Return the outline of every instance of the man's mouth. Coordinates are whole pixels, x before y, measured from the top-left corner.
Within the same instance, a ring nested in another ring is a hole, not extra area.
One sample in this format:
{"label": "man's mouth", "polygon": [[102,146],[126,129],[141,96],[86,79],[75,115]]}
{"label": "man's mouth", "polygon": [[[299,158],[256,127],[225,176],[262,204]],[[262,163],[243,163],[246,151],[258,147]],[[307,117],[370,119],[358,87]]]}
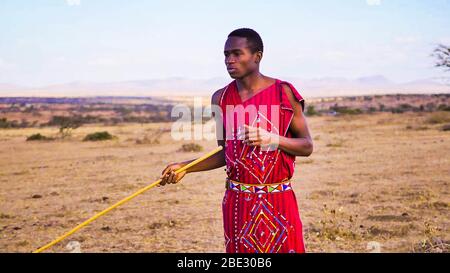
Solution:
{"label": "man's mouth", "polygon": [[237,69],[235,68],[230,68],[232,67],[228,68],[227,69],[229,73],[233,73],[237,71]]}

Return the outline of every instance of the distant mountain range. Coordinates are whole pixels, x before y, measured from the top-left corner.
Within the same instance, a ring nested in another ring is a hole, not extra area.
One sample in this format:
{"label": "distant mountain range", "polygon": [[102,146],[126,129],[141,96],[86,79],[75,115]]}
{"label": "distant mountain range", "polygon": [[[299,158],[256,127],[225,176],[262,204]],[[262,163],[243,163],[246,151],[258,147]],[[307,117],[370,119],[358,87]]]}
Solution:
{"label": "distant mountain range", "polygon": [[[8,84],[0,84],[0,97],[7,97],[26,96],[49,97],[74,97],[97,96],[188,96],[192,95],[199,96],[208,96],[233,80],[229,78],[192,79],[177,77],[171,78],[101,83],[81,82],[76,82],[38,87],[24,87]],[[434,79],[424,79],[403,83],[396,83],[380,75],[371,76],[354,79],[338,78],[329,77],[313,79],[305,79],[288,77],[279,79],[290,81],[304,97],[323,97],[357,95],[367,95],[400,93],[405,94],[414,93],[419,94],[442,93],[450,93],[450,84]]]}

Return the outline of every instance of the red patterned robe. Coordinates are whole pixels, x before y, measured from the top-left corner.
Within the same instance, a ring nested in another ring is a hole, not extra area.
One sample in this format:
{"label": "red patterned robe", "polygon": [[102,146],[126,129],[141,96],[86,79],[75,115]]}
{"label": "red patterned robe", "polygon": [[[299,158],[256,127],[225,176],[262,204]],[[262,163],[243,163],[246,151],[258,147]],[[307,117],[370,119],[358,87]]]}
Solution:
{"label": "red patterned robe", "polygon": [[[293,117],[293,109],[285,93],[282,89],[281,82],[289,85],[295,97],[304,109],[304,100],[292,84],[277,79],[275,83],[242,102],[235,80],[226,86],[220,99],[220,103],[226,135],[225,148],[227,177],[240,183],[261,185],[277,183],[294,175],[295,156],[278,149],[268,151],[260,148],[244,145],[242,140],[236,139],[238,125],[242,125],[243,119],[239,120],[229,107],[256,107],[256,116],[251,114],[245,115],[245,124],[256,127],[257,125],[269,131],[274,132],[282,136],[293,137],[288,129]],[[294,191],[290,190],[280,192],[276,191],[264,194],[241,192],[227,189],[224,195],[222,206],[226,253],[288,253],[292,252],[301,253],[305,252],[303,237],[302,225]]]}

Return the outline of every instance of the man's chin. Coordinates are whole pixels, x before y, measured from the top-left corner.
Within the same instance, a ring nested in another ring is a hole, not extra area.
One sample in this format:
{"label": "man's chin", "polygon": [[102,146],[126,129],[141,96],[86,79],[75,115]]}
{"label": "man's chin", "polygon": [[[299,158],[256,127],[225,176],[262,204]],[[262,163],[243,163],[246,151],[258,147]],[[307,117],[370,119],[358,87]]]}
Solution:
{"label": "man's chin", "polygon": [[243,78],[239,75],[234,73],[229,73],[230,77],[233,79],[238,79]]}

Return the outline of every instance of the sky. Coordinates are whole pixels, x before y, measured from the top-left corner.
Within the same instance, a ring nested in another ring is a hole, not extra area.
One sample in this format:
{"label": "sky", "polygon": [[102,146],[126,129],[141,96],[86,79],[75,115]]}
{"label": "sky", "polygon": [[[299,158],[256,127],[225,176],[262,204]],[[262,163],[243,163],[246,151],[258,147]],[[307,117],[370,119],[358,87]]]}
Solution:
{"label": "sky", "polygon": [[380,74],[395,82],[405,82],[419,79],[442,77],[445,72],[434,67],[434,60],[430,55],[438,43],[450,44],[450,0],[368,0],[262,1],[205,1],[83,0],[0,0],[0,82],[32,87],[73,82],[109,82],[178,77],[197,79],[228,77],[224,62],[223,47],[228,34],[236,28],[247,27],[254,29],[261,35],[265,47],[261,70],[263,74],[275,77],[289,77],[312,78],[335,77],[356,78]]}

